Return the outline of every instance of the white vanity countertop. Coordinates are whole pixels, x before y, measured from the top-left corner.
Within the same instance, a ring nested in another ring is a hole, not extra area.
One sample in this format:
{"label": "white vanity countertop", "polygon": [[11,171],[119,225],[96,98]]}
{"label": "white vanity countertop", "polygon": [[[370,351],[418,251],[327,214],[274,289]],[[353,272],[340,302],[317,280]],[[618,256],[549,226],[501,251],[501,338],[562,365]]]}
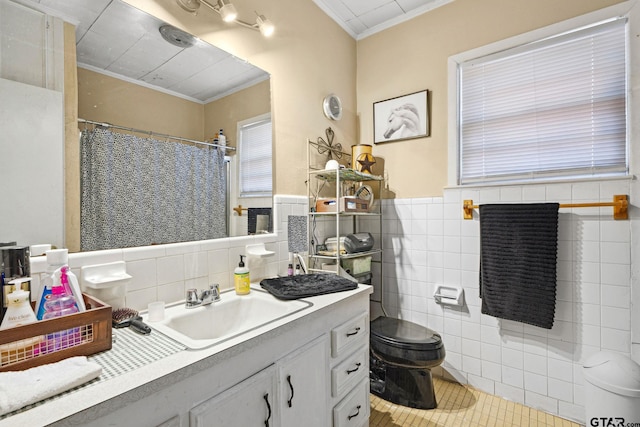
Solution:
{"label": "white vanity countertop", "polygon": [[293,324],[297,320],[310,316],[339,302],[358,295],[372,293],[372,287],[360,284],[356,290],[333,293],[304,299],[313,303],[311,307],[216,345],[199,350],[184,350],[137,369],[104,381],[88,386],[7,418],[0,420],[0,426],[35,426],[53,423],[83,411],[87,412],[87,420],[96,418],[134,402],[145,396],[163,388],[167,385],[195,374],[194,369],[201,370],[203,366],[193,367],[196,363],[200,362],[210,366],[232,357],[250,347],[262,339],[266,339]]}

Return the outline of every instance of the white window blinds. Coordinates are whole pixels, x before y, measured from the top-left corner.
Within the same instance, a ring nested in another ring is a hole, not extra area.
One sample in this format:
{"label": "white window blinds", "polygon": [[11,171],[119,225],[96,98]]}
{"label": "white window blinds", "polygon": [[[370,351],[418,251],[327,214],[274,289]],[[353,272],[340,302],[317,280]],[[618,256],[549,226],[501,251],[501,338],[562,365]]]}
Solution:
{"label": "white window blinds", "polygon": [[246,124],[240,127],[240,139],[239,154],[240,160],[239,171],[240,197],[258,197],[271,196],[272,190],[272,126],[270,116],[269,118]]}
{"label": "white window blinds", "polygon": [[459,122],[460,184],[497,181],[535,180],[556,177],[576,177],[609,174],[623,174],[627,172],[627,133],[626,20],[621,19],[568,33],[465,62],[459,67]]}

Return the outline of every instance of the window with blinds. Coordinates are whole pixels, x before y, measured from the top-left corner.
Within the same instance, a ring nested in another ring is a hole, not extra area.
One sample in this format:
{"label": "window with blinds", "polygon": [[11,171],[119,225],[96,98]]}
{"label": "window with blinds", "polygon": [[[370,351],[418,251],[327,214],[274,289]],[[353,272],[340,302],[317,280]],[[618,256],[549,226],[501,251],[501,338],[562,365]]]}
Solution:
{"label": "window with blinds", "polygon": [[239,131],[239,179],[240,197],[270,197],[272,193],[272,125],[270,115],[269,117],[249,122],[240,126]]}
{"label": "window with blinds", "polygon": [[459,87],[458,97],[459,145],[459,184],[541,180],[560,177],[573,178],[628,174],[626,19],[618,19],[513,48],[464,62],[458,67]]}

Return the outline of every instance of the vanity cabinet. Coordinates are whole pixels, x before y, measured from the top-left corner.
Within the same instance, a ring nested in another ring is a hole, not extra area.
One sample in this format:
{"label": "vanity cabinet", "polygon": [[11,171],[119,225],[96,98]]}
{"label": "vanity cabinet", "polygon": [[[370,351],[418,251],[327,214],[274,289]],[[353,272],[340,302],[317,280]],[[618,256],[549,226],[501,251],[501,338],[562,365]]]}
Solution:
{"label": "vanity cabinet", "polygon": [[326,405],[327,371],[322,368],[327,366],[328,341],[326,337],[322,336],[279,360],[274,364],[253,375],[227,390],[193,408],[190,412],[190,427],[208,427],[214,425],[218,427],[252,426],[313,427],[326,427],[327,423]]}
{"label": "vanity cabinet", "polygon": [[[82,425],[86,427],[99,427],[107,425],[130,425],[133,419],[139,427],[253,426],[268,427],[362,427],[367,425],[370,410],[368,396],[369,302],[371,287],[362,285],[358,290],[309,298],[313,304],[304,315],[222,349],[214,347],[179,352],[127,374],[79,390],[74,393],[72,402],[85,402],[92,399],[98,403],[51,424],[57,426]],[[0,421],[0,425],[32,425],[39,423],[25,422],[19,413],[12,424]],[[50,409],[47,403],[36,407],[34,417]],[[116,395],[103,399],[105,388]],[[143,381],[132,387],[132,381]]]}
{"label": "vanity cabinet", "polygon": [[369,393],[369,316],[368,312],[362,312],[331,329],[331,393],[332,427],[358,427],[367,425],[370,412]]}
{"label": "vanity cabinet", "polygon": [[326,366],[328,366],[328,340],[325,335],[316,340],[278,362],[278,373],[280,392],[280,410],[282,427],[327,427],[327,400],[328,378]]}
{"label": "vanity cabinet", "polygon": [[222,427],[245,426],[274,426],[277,415],[275,401],[276,397],[276,369],[273,365],[250,377],[228,390],[193,408],[189,415],[189,426],[194,427],[204,427],[217,426]]}

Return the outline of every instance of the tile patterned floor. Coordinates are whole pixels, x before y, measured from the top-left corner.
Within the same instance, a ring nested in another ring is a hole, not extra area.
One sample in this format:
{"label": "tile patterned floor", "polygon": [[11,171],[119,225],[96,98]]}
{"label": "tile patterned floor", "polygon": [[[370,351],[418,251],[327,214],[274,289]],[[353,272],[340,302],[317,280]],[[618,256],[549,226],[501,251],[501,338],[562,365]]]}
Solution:
{"label": "tile patterned floor", "polygon": [[403,407],[383,400],[371,393],[371,411],[369,427],[435,427],[439,426],[466,427],[518,427],[522,426],[539,427],[579,427],[579,424],[557,417],[548,414],[459,384],[434,378],[434,384],[438,407],[432,410],[421,410]]}

